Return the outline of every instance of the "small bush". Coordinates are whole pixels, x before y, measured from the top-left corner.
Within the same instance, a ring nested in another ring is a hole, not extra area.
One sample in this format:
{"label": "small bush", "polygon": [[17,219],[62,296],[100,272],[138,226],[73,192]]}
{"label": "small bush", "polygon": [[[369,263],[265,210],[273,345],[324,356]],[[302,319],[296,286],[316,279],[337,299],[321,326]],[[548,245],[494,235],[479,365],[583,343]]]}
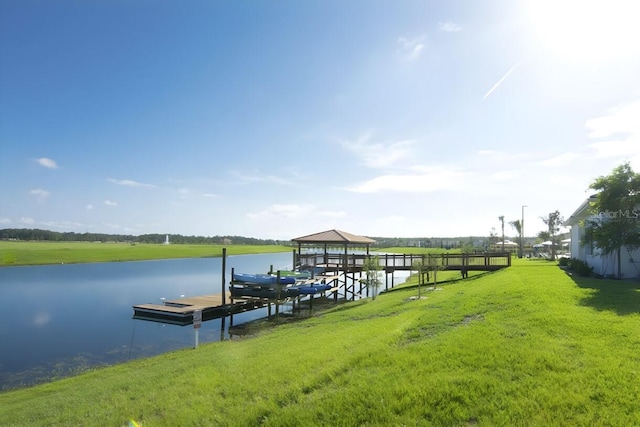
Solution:
{"label": "small bush", "polygon": [[564,258],[559,258],[558,263],[560,267],[568,267],[569,265],[569,258],[563,257]]}
{"label": "small bush", "polygon": [[574,258],[572,258],[568,263],[568,267],[573,271],[580,276],[587,277],[591,275],[593,271],[593,267],[591,267],[584,261]]}

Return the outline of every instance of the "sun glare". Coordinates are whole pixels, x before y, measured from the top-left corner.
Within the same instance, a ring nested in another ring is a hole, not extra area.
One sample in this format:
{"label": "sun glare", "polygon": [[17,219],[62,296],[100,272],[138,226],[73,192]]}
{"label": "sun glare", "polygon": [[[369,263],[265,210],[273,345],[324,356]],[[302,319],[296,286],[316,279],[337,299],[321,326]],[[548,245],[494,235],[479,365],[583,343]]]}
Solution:
{"label": "sun glare", "polygon": [[637,21],[640,11],[640,1],[632,0],[532,0],[526,3],[526,14],[533,27],[536,44],[563,60],[593,62],[624,59],[637,56],[640,51],[638,43],[640,39],[640,26]]}

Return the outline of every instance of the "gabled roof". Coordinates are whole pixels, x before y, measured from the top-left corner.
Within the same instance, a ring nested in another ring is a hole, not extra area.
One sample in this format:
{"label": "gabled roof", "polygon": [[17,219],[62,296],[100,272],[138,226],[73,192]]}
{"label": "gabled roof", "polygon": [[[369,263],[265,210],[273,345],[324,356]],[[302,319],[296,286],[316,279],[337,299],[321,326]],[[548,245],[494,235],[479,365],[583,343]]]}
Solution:
{"label": "gabled roof", "polygon": [[341,244],[372,244],[376,241],[366,237],[356,235],[342,231],[334,229],[313,234],[292,239],[292,241],[300,243],[334,243]]}

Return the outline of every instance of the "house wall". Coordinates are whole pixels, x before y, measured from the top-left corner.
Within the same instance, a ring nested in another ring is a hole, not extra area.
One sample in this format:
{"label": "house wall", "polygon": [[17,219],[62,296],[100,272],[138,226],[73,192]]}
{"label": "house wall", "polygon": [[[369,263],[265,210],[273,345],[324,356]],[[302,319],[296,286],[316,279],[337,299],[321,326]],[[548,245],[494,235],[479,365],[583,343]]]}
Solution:
{"label": "house wall", "polygon": [[586,250],[585,246],[581,245],[581,241],[583,236],[583,228],[576,224],[571,227],[570,234],[571,242],[570,247],[571,257],[579,259],[585,262],[585,254]]}
{"label": "house wall", "polygon": [[[571,227],[571,257],[584,261],[590,266],[594,267],[594,273],[604,276],[612,275],[617,276],[617,253],[613,253],[606,256],[599,255],[597,250],[592,251],[590,245],[582,245],[581,242],[584,236],[584,228],[576,224]],[[627,247],[623,247],[621,251],[621,270],[622,278],[640,278],[640,249],[633,251],[627,251]]]}

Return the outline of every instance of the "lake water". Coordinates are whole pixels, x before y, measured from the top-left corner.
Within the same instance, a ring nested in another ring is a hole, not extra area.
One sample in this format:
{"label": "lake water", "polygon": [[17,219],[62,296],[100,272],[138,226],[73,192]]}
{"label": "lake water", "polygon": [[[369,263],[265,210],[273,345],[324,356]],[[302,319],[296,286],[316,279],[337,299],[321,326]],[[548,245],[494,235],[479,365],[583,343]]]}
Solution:
{"label": "lake water", "polygon": [[[222,258],[200,258],[137,262],[15,267],[0,268],[0,390],[25,386],[69,375],[87,368],[118,363],[133,359],[151,356],[177,349],[194,347],[194,331],[192,326],[178,326],[133,319],[132,305],[146,303],[162,303],[161,298],[176,299],[182,295],[191,296],[222,293]],[[239,272],[266,273],[271,265],[276,269],[291,268],[293,254],[286,253],[234,256],[227,257],[226,280],[230,280],[232,267]],[[222,328],[220,319],[203,322],[199,335],[199,342],[203,343],[228,338],[228,330]],[[234,316],[234,325],[266,316],[266,308]]]}

